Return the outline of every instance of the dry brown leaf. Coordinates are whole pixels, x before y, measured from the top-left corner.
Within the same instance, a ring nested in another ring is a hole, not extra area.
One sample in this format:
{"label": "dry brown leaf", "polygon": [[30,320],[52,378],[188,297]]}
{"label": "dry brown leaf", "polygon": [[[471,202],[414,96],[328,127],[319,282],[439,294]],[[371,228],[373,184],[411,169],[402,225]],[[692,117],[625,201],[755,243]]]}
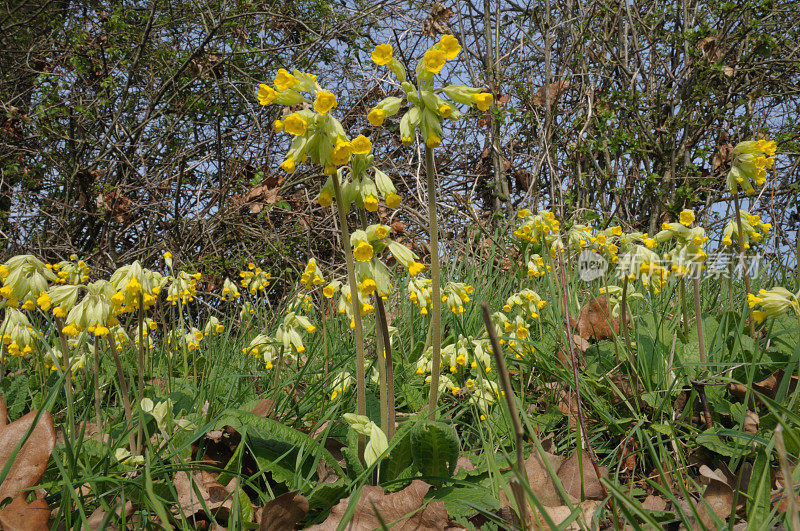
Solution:
{"label": "dry brown leaf", "polygon": [[[539,501],[546,506],[559,506],[564,503],[543,461],[540,457],[538,453],[534,451],[525,461],[525,465],[531,490]],[[545,452],[545,456],[550,463],[554,471],[558,470],[564,461],[563,457],[555,455]],[[511,505],[505,493],[501,492],[499,498],[501,507]],[[527,507],[530,513],[531,508]]]}
{"label": "dry brown leaf", "polygon": [[[0,500],[14,495],[21,490],[37,485],[45,471],[50,455],[55,446],[56,438],[52,417],[49,411],[44,411],[28,438],[16,456],[5,479],[0,487]],[[4,467],[15,447],[23,438],[27,430],[34,424],[38,411],[33,411],[13,422],[0,428],[0,468]]]}
{"label": "dry brown leaf", "polygon": [[[107,514],[101,505],[88,517],[87,522],[91,531],[114,529],[118,529],[114,526],[109,526],[109,523],[103,524]],[[131,501],[125,502],[124,513],[127,518],[135,512]],[[121,519],[123,510],[122,512],[118,505],[115,509],[116,517]]]}
{"label": "dry brown leaf", "polygon": [[[779,369],[760,382],[754,382],[752,388],[762,394],[774,399],[777,393],[778,388],[784,376],[784,371]],[[746,396],[747,388],[744,384],[730,384],[729,389],[731,393],[739,398],[743,398]],[[792,374],[789,386],[789,394],[794,391],[798,383],[798,377]]]}
{"label": "dry brown leaf", "polygon": [[275,404],[273,400],[269,399],[261,399],[252,410],[253,414],[263,417],[270,417],[273,412],[275,408]]}
{"label": "dry brown leaf", "polygon": [[722,472],[718,471],[713,471],[705,465],[700,467],[700,474],[710,480],[703,495],[704,503],[701,501],[696,503],[697,512],[701,522],[706,529],[715,529],[717,526],[712,515],[713,514],[724,522],[730,514],[734,498],[734,491],[728,483],[728,480]]}
{"label": "dry brown leaf", "polygon": [[293,531],[295,527],[305,516],[309,509],[309,503],[307,499],[296,491],[291,491],[281,495],[267,503],[260,512],[260,531]]}
{"label": "dry brown leaf", "polygon": [[620,332],[620,321],[619,317],[611,318],[608,300],[604,294],[598,297],[587,302],[581,309],[577,320],[570,318],[570,323],[573,328],[577,330],[580,337],[588,341],[592,340],[597,341],[604,339],[610,339]]}
{"label": "dry brown leaf", "polygon": [[757,433],[760,419],[757,413],[747,410],[743,424],[743,428],[744,432],[753,434]]}
{"label": "dry brown leaf", "polygon": [[459,470],[462,469],[467,472],[476,470],[474,466],[468,457],[464,456],[459,456],[457,460],[456,466],[454,474],[458,474]]}
{"label": "dry brown leaf", "polygon": [[0,427],[2,427],[6,425],[7,421],[7,409],[5,404],[3,400],[1,398],[0,401]]}
{"label": "dry brown leaf", "polygon": [[[591,500],[585,500],[579,504],[581,513],[576,520],[563,529],[570,531],[584,529],[593,529],[591,523],[593,514],[601,503],[599,501]],[[559,525],[570,517],[572,512],[568,506],[560,506],[556,507],[545,507],[545,511],[555,524]],[[542,515],[537,514],[536,520],[533,524],[533,529],[540,530],[549,530],[550,528]]]}
{"label": "dry brown leaf", "polygon": [[[192,478],[207,508],[214,514],[216,518],[226,520],[233,503],[233,497],[238,485],[238,478],[233,478],[227,487],[220,484],[216,479],[216,475],[206,471],[200,471],[193,474]],[[173,508],[173,512],[182,511],[184,515],[188,517],[204,510],[203,504],[197,494],[187,473],[182,470],[175,474],[173,481],[179,503]]]}
{"label": "dry brown leaf", "polygon": [[11,503],[0,511],[0,529],[20,531],[37,531],[49,529],[48,523],[50,515],[50,511],[47,503],[43,498],[38,497],[29,504],[25,500],[25,495],[20,495],[13,498]]}
{"label": "dry brown leaf", "polygon": [[[409,486],[398,492],[386,494],[382,488],[377,486],[363,486],[353,517],[345,528],[349,531],[371,531],[382,526],[381,520],[394,531],[428,530],[444,531],[448,523],[448,515],[442,502],[432,502],[423,508],[425,495],[432,486],[420,480],[414,480]],[[349,504],[350,497],[343,499],[331,509],[329,516],[323,523],[310,527],[305,531],[335,531],[340,524]]]}
{"label": "dry brown leaf", "polygon": [[642,508],[647,510],[654,511],[664,511],[667,506],[667,501],[660,497],[652,495],[648,495],[642,503]]}
{"label": "dry brown leaf", "polygon": [[[550,101],[551,105],[562,95],[566,92],[569,87],[569,82],[566,80],[560,80],[549,85]],[[546,104],[546,99],[545,86],[541,86],[532,99],[532,104],[542,106]]]}
{"label": "dry brown leaf", "polygon": [[423,32],[430,37],[434,37],[438,34],[448,34],[452,33],[448,23],[449,19],[454,15],[454,11],[438,2],[433,5],[431,12],[423,23]]}
{"label": "dry brown leaf", "polygon": [[[569,495],[576,499],[581,499],[581,484],[583,481],[583,488],[586,499],[604,499],[604,493],[603,488],[593,466],[588,453],[584,450],[581,455],[582,465],[582,475],[579,465],[579,456],[576,451],[565,461],[558,470],[557,475]],[[605,478],[608,474],[607,467],[599,466],[600,474]]]}

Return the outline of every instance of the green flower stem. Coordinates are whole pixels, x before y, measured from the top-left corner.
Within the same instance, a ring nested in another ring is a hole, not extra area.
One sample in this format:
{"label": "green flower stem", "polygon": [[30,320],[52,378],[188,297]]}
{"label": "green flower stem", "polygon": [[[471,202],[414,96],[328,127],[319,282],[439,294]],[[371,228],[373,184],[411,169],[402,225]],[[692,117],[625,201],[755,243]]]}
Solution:
{"label": "green flower stem", "polygon": [[681,305],[681,309],[683,325],[683,332],[684,342],[688,342],[689,324],[689,316],[687,303],[686,298],[686,292],[685,283],[683,278],[678,278],[679,297]]}
{"label": "green flower stem", "polygon": [[98,426],[102,425],[100,383],[99,384],[100,373],[100,369],[98,345],[98,338],[95,337],[93,353],[94,391],[94,401],[96,422]]}
{"label": "green flower stem", "polygon": [[[176,345],[181,349],[183,364],[183,376],[184,380],[188,380],[189,371],[188,360],[188,354],[186,348],[184,348],[184,340],[179,340],[176,336]],[[184,322],[183,313],[183,305],[179,297],[177,301],[178,311],[178,318],[179,326],[178,330],[182,330]]]}
{"label": "green flower stem", "polygon": [[631,365],[631,369],[635,375],[637,373],[636,368],[636,364],[633,357],[630,336],[630,331],[628,323],[627,304],[627,293],[629,280],[627,276],[624,276],[621,299],[621,314],[620,325],[622,329],[626,350],[625,350],[627,359]]}
{"label": "green flower stem", "polygon": [[275,404],[279,403],[278,402],[279,394],[279,388],[281,368],[284,363],[284,353],[285,346],[281,344],[278,357],[273,367],[273,388]]}
{"label": "green flower stem", "polygon": [[695,318],[697,331],[699,350],[700,364],[706,364],[706,358],[701,313],[700,290],[700,280],[698,276],[699,271],[693,277],[694,298],[695,314]]}
{"label": "green flower stem", "polygon": [[[705,351],[703,330],[701,312],[700,289],[700,281],[699,277],[700,267],[698,263],[697,270],[693,276],[695,316],[697,332],[700,362],[702,366],[701,370],[705,372],[706,355]],[[701,381],[693,382],[701,398],[701,404],[703,408],[706,426],[710,429],[713,428],[713,422],[705,393],[704,384]]]}
{"label": "green flower stem", "polygon": [[429,400],[428,418],[435,421],[441,360],[441,298],[438,235],[438,225],[436,213],[436,188],[433,149],[425,147],[425,164],[427,183],[430,243],[432,294],[431,323],[432,367]]}
{"label": "green flower stem", "polygon": [[[747,294],[751,293],[751,286],[749,274],[744,262],[745,254],[742,223],[740,211],[740,204],[737,190],[737,192],[733,194],[735,214],[737,225],[739,255],[743,268],[743,274],[745,282],[746,293],[745,298],[747,298]],[[749,321],[749,330],[751,338],[754,340],[754,351],[755,349],[757,352],[758,344],[755,333],[755,327],[751,309],[749,309],[750,318]],[[754,352],[754,360],[756,352]]]}
{"label": "green flower stem", "polygon": [[[140,404],[143,398],[144,384],[144,365],[145,361],[144,350],[143,332],[144,328],[144,314],[143,293],[140,291],[138,296],[139,306],[137,314],[137,331],[139,339],[138,358],[137,368],[138,378],[137,387],[138,393],[137,398]],[[136,453],[141,453],[144,446],[144,435],[142,429],[142,424],[140,421],[139,425],[137,439]]]}
{"label": "green flower stem", "polygon": [[[378,362],[379,380],[379,393],[381,429],[388,437],[389,415],[388,411],[389,405],[386,363],[383,329],[386,325],[385,318],[386,320],[385,312],[381,313],[382,303],[380,308],[375,313],[376,353],[376,357]],[[363,231],[367,229],[368,223],[367,215],[365,209],[359,207],[358,212],[361,222]],[[376,309],[378,306],[378,301],[382,302],[381,296],[375,291],[374,296],[376,303]]]}
{"label": "green flower stem", "polygon": [[[75,432],[75,420],[74,416],[71,379],[69,374],[65,375],[64,387],[66,399],[68,424],[67,424],[68,436],[74,436]],[[57,317],[56,325],[61,345],[63,361],[66,373],[70,373],[70,364],[68,347],[66,337],[62,331],[63,325],[63,321]]]}
{"label": "green flower stem", "polygon": [[132,411],[127,384],[124,371],[118,354],[113,334],[108,334],[107,337],[112,356],[116,367],[119,380],[120,392],[122,396],[124,410],[128,426],[129,440],[130,449],[132,454],[136,448],[136,442],[132,427],[133,423],[132,416]]}
{"label": "green flower stem", "polygon": [[[357,410],[357,415],[366,415],[364,355],[364,342],[361,312],[361,306],[359,299],[354,267],[354,260],[350,243],[350,237],[342,195],[338,174],[332,179],[342,239],[342,244],[346,260],[346,266],[351,293],[351,299],[354,323],[356,344],[356,360]],[[359,433],[358,440],[357,455],[362,462],[367,437]]]}
{"label": "green flower stem", "polygon": [[377,297],[376,302],[377,313],[380,317],[380,328],[378,331],[378,336],[383,338],[383,348],[385,355],[385,366],[387,401],[387,427],[388,431],[385,432],[389,441],[391,441],[395,432],[395,420],[396,416],[395,403],[394,370],[391,343],[388,330],[388,324],[383,298]]}
{"label": "green flower stem", "polygon": [[[376,312],[375,319],[375,329],[376,335],[375,339],[379,376],[380,426],[384,434],[388,434],[388,389],[386,375],[386,363],[384,341],[384,337],[382,333],[382,329],[384,325],[382,321],[382,316]],[[375,296],[376,301],[381,298],[376,293]]]}

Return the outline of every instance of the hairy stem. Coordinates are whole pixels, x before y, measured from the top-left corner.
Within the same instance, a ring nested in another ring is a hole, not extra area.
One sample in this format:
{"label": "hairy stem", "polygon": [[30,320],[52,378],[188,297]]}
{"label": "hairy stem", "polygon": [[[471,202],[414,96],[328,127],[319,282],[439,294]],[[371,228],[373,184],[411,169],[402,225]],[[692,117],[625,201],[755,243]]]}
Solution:
{"label": "hairy stem", "polygon": [[127,384],[124,371],[118,354],[115,341],[112,334],[108,334],[107,337],[112,356],[116,367],[119,380],[120,392],[122,396],[124,410],[128,426],[129,434],[129,442],[131,453],[138,453],[136,446],[136,441],[133,429],[132,411]]}
{"label": "hairy stem", "polygon": [[[357,415],[366,415],[365,381],[364,360],[365,362],[363,329],[362,324],[361,311],[355,274],[353,253],[350,243],[350,236],[342,195],[341,186],[338,175],[334,175],[333,179],[334,191],[338,216],[342,235],[342,244],[345,255],[348,281],[350,288],[356,347],[356,359]],[[359,434],[357,452],[359,458],[363,463],[363,457],[366,440],[364,435]]]}
{"label": "hairy stem", "polygon": [[429,220],[431,267],[432,294],[431,323],[432,367],[429,400],[428,418],[433,421],[436,416],[441,359],[441,297],[439,251],[438,240],[438,226],[436,208],[436,184],[433,149],[426,147],[425,151]]}

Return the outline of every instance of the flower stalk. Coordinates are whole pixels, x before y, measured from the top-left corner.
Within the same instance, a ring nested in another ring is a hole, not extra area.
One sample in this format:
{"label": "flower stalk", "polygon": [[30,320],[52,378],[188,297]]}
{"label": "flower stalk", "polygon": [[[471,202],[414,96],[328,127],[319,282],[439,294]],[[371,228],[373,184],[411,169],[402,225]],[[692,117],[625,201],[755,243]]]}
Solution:
{"label": "flower stalk", "polygon": [[436,213],[436,181],[433,148],[425,147],[425,164],[427,184],[431,266],[431,301],[432,307],[431,326],[432,366],[428,416],[430,420],[434,420],[436,416],[436,408],[439,392],[439,380],[441,365],[441,289],[438,237],[438,223]]}
{"label": "flower stalk", "polygon": [[[364,362],[365,358],[363,330],[359,297],[355,273],[353,253],[350,243],[350,236],[339,176],[335,175],[332,180],[342,239],[342,244],[345,255],[348,281],[350,287],[356,345],[356,375],[357,397],[357,415],[366,415],[365,374]],[[358,434],[357,456],[363,462],[366,439],[364,434]]]}

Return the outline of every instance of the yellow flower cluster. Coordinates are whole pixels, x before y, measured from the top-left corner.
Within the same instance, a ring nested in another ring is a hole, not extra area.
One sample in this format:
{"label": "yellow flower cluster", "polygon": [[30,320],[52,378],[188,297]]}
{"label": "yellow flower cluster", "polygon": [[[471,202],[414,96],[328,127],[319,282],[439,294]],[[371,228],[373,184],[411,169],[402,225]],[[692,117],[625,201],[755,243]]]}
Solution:
{"label": "yellow flower cluster", "polygon": [[[453,35],[443,35],[437,43],[425,52],[416,67],[417,87],[408,81],[405,70],[400,62],[393,57],[393,50],[391,44],[379,44],[373,52],[372,59],[376,64],[388,67],[400,82],[405,98],[392,96],[384,99],[371,109],[367,117],[369,122],[376,127],[382,125],[385,119],[398,113],[404,98],[411,106],[400,121],[401,142],[408,146],[413,142],[416,130],[420,128],[427,148],[437,148],[442,142],[442,120],[459,120],[463,114],[456,108],[456,103],[475,107],[484,112],[490,108],[493,99],[492,95],[477,88],[458,85],[450,85],[435,90],[433,86],[434,75],[441,71],[447,60],[456,59],[462,47]],[[440,94],[447,95],[449,101],[442,98]]]}
{"label": "yellow flower cluster", "polygon": [[800,319],[800,308],[797,301],[800,300],[800,292],[793,293],[783,287],[774,287],[769,290],[761,289],[757,295],[752,294],[748,294],[748,304],[751,309],[758,306],[758,310],[753,310],[753,317],[756,322],[760,323],[767,317],[776,317],[791,310],[795,313],[798,319]]}
{"label": "yellow flower cluster", "polygon": [[325,282],[321,271],[318,267],[314,258],[310,258],[300,279],[300,284],[307,289],[311,289],[315,286],[321,285]]}
{"label": "yellow flower cluster", "polygon": [[224,278],[221,299],[224,301],[233,301],[237,299],[241,295],[235,283],[229,278]]}
{"label": "yellow flower cluster", "polygon": [[266,289],[270,284],[271,274],[250,262],[247,269],[240,272],[241,279],[240,283],[242,287],[247,289],[251,295],[256,295],[260,293],[264,293]]}
{"label": "yellow flower cluster", "polygon": [[471,300],[469,296],[474,290],[473,286],[464,283],[454,282],[449,282],[442,291],[441,302],[446,303],[451,312],[455,314],[463,314],[465,310],[464,305]]}
{"label": "yellow flower cluster", "polygon": [[197,281],[201,279],[201,273],[190,274],[181,270],[177,276],[168,278],[170,282],[167,292],[166,300],[173,305],[181,304],[185,305],[193,301],[197,291]]}
{"label": "yellow flower cluster", "polygon": [[556,218],[554,213],[550,211],[541,211],[534,215],[528,209],[524,209],[517,212],[517,217],[521,222],[513,232],[514,236],[522,242],[549,244],[555,240],[560,229],[560,223]]}
{"label": "yellow flower cluster", "polygon": [[740,187],[744,189],[747,195],[753,195],[755,191],[754,186],[762,186],[766,179],[766,170],[772,168],[774,164],[774,158],[777,148],[775,141],[758,140],[756,141],[744,141],[737,144],[731,152],[732,163],[726,182],[729,191],[733,194],[737,194]]}
{"label": "yellow flower cluster", "polygon": [[[761,243],[771,229],[772,224],[762,222],[761,217],[757,214],[751,214],[746,210],[739,210],[741,220],[744,248],[749,249],[752,243]],[[728,222],[724,228],[723,235],[722,244],[726,246],[738,245],[738,223],[735,219]]]}
{"label": "yellow flower cluster", "polygon": [[56,273],[59,278],[55,281],[59,283],[78,284],[87,282],[89,280],[90,270],[84,261],[78,259],[77,255],[71,254],[68,260],[63,261],[53,264],[46,264],[46,267]]}

